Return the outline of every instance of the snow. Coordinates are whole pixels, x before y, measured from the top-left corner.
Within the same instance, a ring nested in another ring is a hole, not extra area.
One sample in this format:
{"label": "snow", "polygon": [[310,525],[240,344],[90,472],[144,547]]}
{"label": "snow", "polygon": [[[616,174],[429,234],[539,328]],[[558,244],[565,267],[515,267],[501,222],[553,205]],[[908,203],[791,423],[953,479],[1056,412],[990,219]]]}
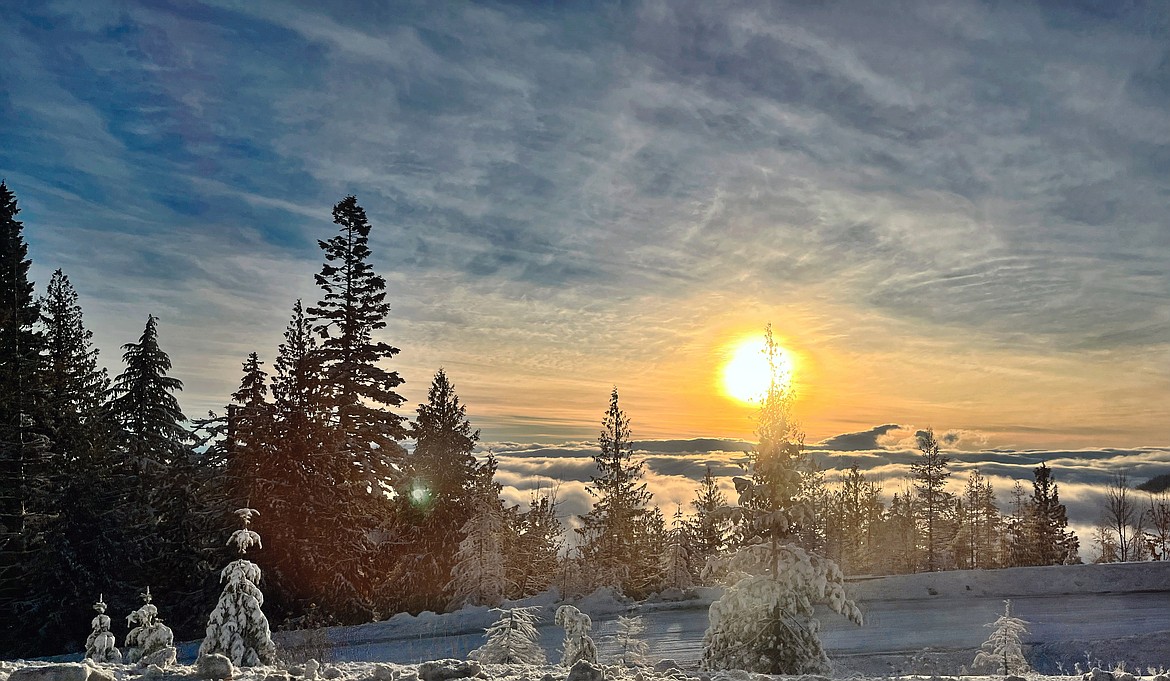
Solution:
{"label": "snow", "polygon": [[[827,611],[823,612],[821,636],[838,678],[903,676],[913,674],[956,674],[969,667],[989,632],[984,625],[1002,615],[1004,598],[1013,599],[1012,613],[1031,622],[1022,643],[1031,666],[1043,674],[1072,673],[1077,663],[1082,671],[1124,663],[1134,672],[1146,672],[1149,666],[1170,667],[1170,562],[1018,568],[992,571],[962,571],[855,580],[848,584],[849,596],[858,600],[867,624],[860,628]],[[446,614],[398,615],[384,622],[306,632],[275,632],[282,657],[302,662],[312,656],[342,671],[341,681],[377,678],[376,670],[396,670],[409,677],[420,661],[448,658],[466,659],[468,652],[485,644],[484,632],[500,615],[483,606]],[[680,602],[650,600],[635,605],[610,594],[596,594],[575,604],[593,619],[592,635],[598,642],[598,659],[604,665],[612,665],[619,652],[608,641],[616,632],[616,615],[641,615],[647,628],[642,637],[649,645],[648,661],[651,667],[664,658],[675,660],[688,677],[696,677],[702,637],[707,626],[707,607],[721,594],[717,588],[697,588],[698,598]],[[506,603],[504,607],[541,605],[537,639],[551,661],[559,661],[564,630],[552,622],[560,598],[553,591],[537,597]],[[568,671],[562,667],[488,667],[489,677],[539,680],[547,672],[560,681]],[[238,671],[236,681],[263,681],[269,666]],[[180,661],[193,662],[197,643],[180,645]],[[749,681],[749,677],[720,672],[709,677]],[[0,663],[0,681],[16,666],[11,663]],[[634,678],[635,671],[622,669],[613,678]],[[660,676],[643,669],[643,681],[652,681]],[[179,666],[173,672],[180,677],[191,669]],[[585,607],[585,600],[597,606],[596,610]],[[114,674],[121,680],[130,672]]]}

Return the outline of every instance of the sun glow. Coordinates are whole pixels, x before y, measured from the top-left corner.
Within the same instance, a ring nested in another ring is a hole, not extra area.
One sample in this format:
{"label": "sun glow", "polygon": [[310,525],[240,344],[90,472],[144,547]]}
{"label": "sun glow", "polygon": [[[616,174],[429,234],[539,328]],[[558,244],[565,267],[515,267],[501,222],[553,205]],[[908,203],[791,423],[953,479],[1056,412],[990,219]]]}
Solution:
{"label": "sun glow", "polygon": [[752,337],[740,341],[733,346],[728,354],[729,359],[722,369],[723,387],[727,395],[742,402],[758,404],[767,393],[772,384],[774,372],[776,386],[783,391],[789,390],[791,386],[793,365],[791,354],[782,347],[775,346],[774,367],[770,366],[766,351],[766,340],[762,337]]}

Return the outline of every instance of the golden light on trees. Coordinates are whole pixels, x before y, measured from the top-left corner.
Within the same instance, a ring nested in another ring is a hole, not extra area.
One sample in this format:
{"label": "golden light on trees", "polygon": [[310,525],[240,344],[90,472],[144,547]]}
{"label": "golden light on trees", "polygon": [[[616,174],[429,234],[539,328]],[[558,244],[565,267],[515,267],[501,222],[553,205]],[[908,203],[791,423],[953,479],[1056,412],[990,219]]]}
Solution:
{"label": "golden light on trees", "polygon": [[767,393],[773,383],[780,392],[787,392],[791,387],[794,366],[791,353],[779,346],[775,346],[775,356],[769,361],[765,336],[753,336],[740,340],[732,345],[728,353],[728,360],[722,369],[722,383],[725,393],[730,397],[745,403],[758,404]]}

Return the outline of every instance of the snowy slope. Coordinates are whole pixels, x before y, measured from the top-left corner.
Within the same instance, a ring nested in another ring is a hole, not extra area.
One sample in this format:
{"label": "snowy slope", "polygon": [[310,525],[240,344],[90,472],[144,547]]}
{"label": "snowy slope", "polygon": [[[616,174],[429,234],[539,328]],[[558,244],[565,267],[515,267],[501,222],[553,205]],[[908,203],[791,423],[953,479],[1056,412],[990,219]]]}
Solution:
{"label": "snowy slope", "polygon": [[[1002,599],[1012,597],[1016,614],[1031,622],[1025,643],[1038,653],[1042,670],[1056,672],[1059,661],[1070,671],[1075,660],[1085,664],[1085,656],[1107,663],[1127,661],[1132,665],[1170,665],[1170,566],[1169,562],[1019,568],[991,571],[960,571],[855,580],[850,589],[866,614],[867,626],[859,628],[828,612],[822,617],[824,641],[831,656],[843,666],[866,674],[923,671],[957,672],[960,665],[969,663],[989,632],[982,626],[1003,611]],[[354,627],[339,627],[315,634],[315,642],[305,647],[306,633],[281,634],[284,648],[320,659],[409,663],[444,657],[461,658],[483,642],[482,632],[495,618],[486,608],[474,608],[448,614],[399,615],[387,621]],[[600,642],[602,660],[612,653],[601,640],[614,630],[617,615],[633,611],[643,616],[652,658],[672,658],[686,666],[697,663],[706,626],[706,608],[719,592],[709,588],[696,600],[680,603],[627,604],[601,593],[577,605],[594,619],[594,638]],[[558,660],[562,631],[551,624],[554,604],[547,602],[540,627],[541,643],[553,661]],[[1119,650],[1118,639],[1139,636]]]}

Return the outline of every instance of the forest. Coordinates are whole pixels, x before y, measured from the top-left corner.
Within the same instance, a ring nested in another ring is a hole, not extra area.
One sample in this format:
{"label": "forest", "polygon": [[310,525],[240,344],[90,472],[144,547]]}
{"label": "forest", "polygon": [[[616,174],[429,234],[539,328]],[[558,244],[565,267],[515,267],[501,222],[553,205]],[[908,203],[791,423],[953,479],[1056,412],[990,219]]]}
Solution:
{"label": "forest", "polygon": [[[240,382],[222,412],[195,419],[183,414],[176,396],[183,387],[158,339],[158,319],[146,313],[141,337],[122,346],[122,371],[112,378],[101,366],[70,278],[57,269],[42,294],[35,290],[16,195],[0,182],[0,600],[9,616],[0,623],[3,658],[81,651],[92,602],[101,597],[114,613],[136,611],[146,588],[179,641],[201,637],[220,589],[220,570],[235,554],[224,540],[238,526],[237,508],[256,509],[249,525],[264,541],[249,554],[263,570],[264,609],[275,628],[294,629],[375,621],[399,612],[444,611],[537,594],[552,588],[568,598],[609,586],[634,599],[686,591],[727,577],[724,559],[740,548],[784,542],[797,564],[814,554],[835,562],[847,576],[1074,563],[1086,552],[1069,525],[1052,469],[1037,466],[1030,490],[1017,482],[1002,510],[995,488],[975,470],[954,493],[947,458],[931,430],[918,432],[919,456],[903,488],[888,500],[881,486],[854,467],[832,480],[807,457],[785,393],[773,390],[761,403],[756,445],[735,484],[737,500],[708,468],[688,509],[661,510],[648,491],[616,386],[601,413],[589,514],[563,518],[553,489],[534,495],[527,505],[506,504],[494,476],[496,467],[445,369],[437,368],[424,403],[411,410],[397,391],[403,379],[387,366],[400,350],[381,339],[390,310],[386,282],[371,266],[370,221],[353,195],[333,206],[334,232],[318,242],[324,262],[314,275],[320,300],[292,301],[290,319],[269,370],[256,351],[243,358]],[[1163,493],[1140,508],[1123,477],[1117,480],[1094,542],[1097,561],[1164,559],[1170,536],[1170,508]],[[780,551],[768,555],[776,574]]]}

